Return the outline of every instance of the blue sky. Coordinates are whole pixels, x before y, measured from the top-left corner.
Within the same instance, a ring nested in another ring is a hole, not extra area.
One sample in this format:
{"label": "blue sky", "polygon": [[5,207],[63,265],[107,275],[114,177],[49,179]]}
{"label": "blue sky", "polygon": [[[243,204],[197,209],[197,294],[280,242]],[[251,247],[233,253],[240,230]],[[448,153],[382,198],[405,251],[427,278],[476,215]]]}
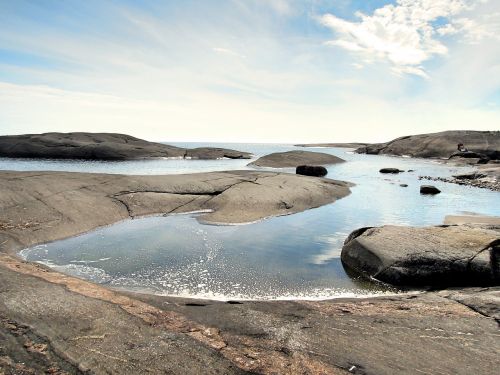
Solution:
{"label": "blue sky", "polygon": [[500,130],[500,2],[493,0],[302,0],[70,1],[0,1],[0,134],[9,134],[54,131],[101,131],[126,133],[152,140],[179,141],[264,141],[271,142],[382,141],[402,135],[454,129]]}

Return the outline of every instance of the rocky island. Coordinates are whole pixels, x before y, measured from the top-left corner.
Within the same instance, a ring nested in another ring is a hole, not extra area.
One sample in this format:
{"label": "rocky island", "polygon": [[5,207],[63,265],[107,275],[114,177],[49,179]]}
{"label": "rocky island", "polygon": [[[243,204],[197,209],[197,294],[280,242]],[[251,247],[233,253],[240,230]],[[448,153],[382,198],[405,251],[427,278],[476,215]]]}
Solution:
{"label": "rocky island", "polygon": [[481,131],[459,130],[435,133],[415,135],[400,137],[388,142],[370,144],[356,149],[355,153],[382,155],[407,156],[418,158],[424,158],[437,159],[451,164],[462,165],[471,165],[477,168],[478,172],[463,175],[444,178],[440,177],[421,176],[421,179],[435,180],[490,189],[500,191],[500,131]]}
{"label": "rocky island", "polygon": [[211,159],[225,158],[238,159],[249,159],[251,154],[234,150],[219,148],[202,148],[186,149],[160,143],[150,142],[124,134],[75,132],[76,133],[55,133],[33,134],[0,136],[0,157],[27,158],[72,159],[95,160],[127,160],[151,158],[178,158]]}
{"label": "rocky island", "polygon": [[249,164],[251,166],[278,168],[295,168],[301,165],[330,165],[344,162],[344,160],[340,158],[330,154],[306,151],[289,151],[285,152],[279,152],[266,155]]}
{"label": "rocky island", "polygon": [[356,153],[393,155],[400,156],[408,156],[420,158],[433,158],[448,159],[457,153],[459,143],[470,152],[477,154],[483,154],[493,160],[500,159],[500,131],[482,131],[460,130],[458,131],[447,131],[436,133],[413,135],[400,137],[388,142],[370,144],[356,149]]}
{"label": "rocky island", "polygon": [[369,145],[367,144],[369,143],[351,142],[349,143],[315,143],[297,144],[294,146],[301,147],[310,147],[329,148],[358,148]]}

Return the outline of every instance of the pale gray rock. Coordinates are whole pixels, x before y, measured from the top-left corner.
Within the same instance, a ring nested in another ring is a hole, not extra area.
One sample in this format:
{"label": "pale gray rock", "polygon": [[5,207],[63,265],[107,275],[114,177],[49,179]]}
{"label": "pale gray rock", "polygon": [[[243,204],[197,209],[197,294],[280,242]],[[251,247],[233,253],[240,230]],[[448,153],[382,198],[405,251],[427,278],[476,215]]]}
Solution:
{"label": "pale gray rock", "polygon": [[288,152],[271,153],[273,154],[266,155],[249,164],[249,165],[254,166],[277,168],[295,168],[301,165],[329,165],[344,162],[345,160],[330,154],[306,151],[286,151]]}
{"label": "pale gray rock", "polygon": [[500,232],[493,226],[486,227],[467,225],[459,226],[412,227],[394,226],[386,226],[370,228],[363,228],[353,232],[346,240],[341,253],[341,259],[346,266],[364,275],[390,284],[406,286],[451,286],[498,285],[500,281]]}

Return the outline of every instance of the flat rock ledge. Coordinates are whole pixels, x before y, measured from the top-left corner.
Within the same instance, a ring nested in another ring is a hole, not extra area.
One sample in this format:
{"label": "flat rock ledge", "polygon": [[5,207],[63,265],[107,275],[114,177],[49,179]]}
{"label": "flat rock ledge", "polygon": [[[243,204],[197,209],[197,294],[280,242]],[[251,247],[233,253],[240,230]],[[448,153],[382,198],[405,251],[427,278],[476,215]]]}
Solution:
{"label": "flat rock ledge", "polygon": [[248,223],[268,217],[295,213],[333,202],[350,194],[350,184],[333,180],[282,173],[247,171],[218,172],[182,175],[148,176],[138,176],[59,172],[15,172],[1,171],[0,176],[0,210],[2,214],[0,221],[0,243],[14,241],[21,247],[68,237],[125,219],[149,215],[204,211],[197,220],[209,223]]}
{"label": "flat rock ledge", "polygon": [[229,149],[207,147],[203,148],[186,149],[169,145],[142,140],[125,134],[73,132],[74,133],[52,133],[0,136],[0,157],[27,158],[72,159],[95,160],[128,160],[154,158],[177,158],[210,159],[230,158],[235,159],[250,159],[252,154]]}
{"label": "flat rock ledge", "polygon": [[344,265],[366,276],[387,283],[400,286],[425,286],[432,287],[500,285],[500,226],[490,225],[453,225],[451,226],[417,227],[389,226],[361,228],[351,234],[346,240],[342,249],[341,258]]}
{"label": "flat rock ledge", "polygon": [[276,168],[295,168],[301,165],[330,165],[344,162],[345,160],[330,154],[306,151],[286,151],[288,152],[271,153],[273,154],[266,155],[247,165],[254,166]]}

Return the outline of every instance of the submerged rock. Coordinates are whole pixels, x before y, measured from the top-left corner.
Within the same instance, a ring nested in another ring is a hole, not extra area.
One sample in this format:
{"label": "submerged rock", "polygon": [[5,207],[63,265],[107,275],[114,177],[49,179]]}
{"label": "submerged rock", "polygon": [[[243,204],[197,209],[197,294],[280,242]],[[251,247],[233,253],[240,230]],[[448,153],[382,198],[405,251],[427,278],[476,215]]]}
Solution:
{"label": "submerged rock", "polygon": [[454,286],[498,285],[500,281],[500,226],[484,226],[462,225],[460,226],[412,227],[394,226],[369,227],[356,230],[347,238],[342,249],[341,258],[344,265],[364,275],[390,284],[402,286],[437,286],[441,287]]}
{"label": "submerged rock", "polygon": [[326,176],[328,172],[326,168],[322,166],[301,165],[296,168],[296,174],[304,175],[309,176],[321,177]]}
{"label": "submerged rock", "polygon": [[427,195],[435,195],[440,193],[441,192],[439,189],[432,185],[422,185],[420,188],[420,194]]}

